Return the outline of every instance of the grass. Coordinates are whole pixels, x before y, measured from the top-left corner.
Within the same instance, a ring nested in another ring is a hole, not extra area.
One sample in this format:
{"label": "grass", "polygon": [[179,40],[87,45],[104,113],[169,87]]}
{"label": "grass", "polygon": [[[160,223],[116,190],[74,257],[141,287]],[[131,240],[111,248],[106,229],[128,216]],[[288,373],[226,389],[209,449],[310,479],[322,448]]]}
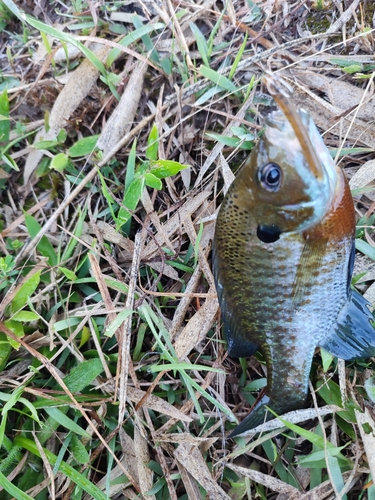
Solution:
{"label": "grass", "polygon": [[[0,2],[0,35],[5,49],[0,77],[0,474],[1,498],[128,499],[274,498],[303,499],[318,498],[375,499],[374,475],[373,360],[360,360],[344,365],[324,352],[317,352],[312,369],[310,408],[294,412],[285,419],[268,423],[262,434],[230,441],[225,437],[246,414],[258,391],[265,386],[266,378],[262,356],[239,360],[228,359],[220,330],[219,311],[210,263],[210,252],[217,209],[234,174],[262,132],[264,118],[273,104],[259,81],[266,66],[288,77],[291,67],[334,76],[336,89],[343,81],[364,90],[374,68],[368,57],[374,47],[367,2],[360,2],[354,18],[352,12],[332,40],[321,31],[302,40],[298,35],[307,26],[331,24],[343,14],[334,3],[320,2],[309,10],[304,7],[264,12],[258,2],[215,4],[203,13],[197,3],[152,2],[135,4],[135,14],[122,1],[95,5],[80,1],[47,5],[47,19],[37,10],[25,13],[10,0]],[[353,120],[344,144],[334,130],[325,140],[352,181],[359,215],[356,248],[362,254],[353,281],[371,297],[371,283],[366,275],[374,264],[372,168],[375,139],[364,117]],[[327,112],[322,102],[314,100],[318,120]],[[308,108],[312,91],[307,88],[303,98]],[[333,87],[321,91],[329,102]],[[342,120],[339,110],[329,120]]]}

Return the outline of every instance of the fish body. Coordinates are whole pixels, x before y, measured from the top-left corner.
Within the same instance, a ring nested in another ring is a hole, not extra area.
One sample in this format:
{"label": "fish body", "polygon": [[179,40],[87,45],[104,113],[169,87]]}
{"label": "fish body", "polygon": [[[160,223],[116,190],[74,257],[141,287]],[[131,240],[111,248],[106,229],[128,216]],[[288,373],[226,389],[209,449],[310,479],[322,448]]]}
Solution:
{"label": "fish body", "polygon": [[295,129],[282,111],[273,112],[267,119],[264,133],[227,192],[218,214],[213,247],[213,267],[229,355],[235,357],[248,357],[259,349],[265,358],[267,369],[267,387],[264,395],[246,418],[232,433],[232,437],[254,427],[273,416],[267,411],[266,405],[278,414],[303,407],[307,395],[309,375],[315,348],[321,345],[335,355],[347,359],[375,355],[375,332],[370,322],[373,318],[363,297],[350,286],[354,260],[355,213],[349,186],[343,172],[334,163],[310,116],[302,109],[298,113],[299,125],[313,155],[313,169],[305,154],[306,148],[296,136]]}

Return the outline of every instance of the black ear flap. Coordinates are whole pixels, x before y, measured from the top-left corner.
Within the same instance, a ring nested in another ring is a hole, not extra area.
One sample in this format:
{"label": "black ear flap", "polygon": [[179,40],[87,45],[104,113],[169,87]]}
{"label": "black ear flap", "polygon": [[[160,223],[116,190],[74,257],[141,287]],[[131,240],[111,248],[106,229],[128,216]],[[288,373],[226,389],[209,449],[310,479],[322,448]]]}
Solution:
{"label": "black ear flap", "polygon": [[268,226],[264,225],[258,225],[257,230],[257,236],[262,242],[267,243],[272,243],[278,240],[280,236],[281,232],[279,228],[275,225]]}

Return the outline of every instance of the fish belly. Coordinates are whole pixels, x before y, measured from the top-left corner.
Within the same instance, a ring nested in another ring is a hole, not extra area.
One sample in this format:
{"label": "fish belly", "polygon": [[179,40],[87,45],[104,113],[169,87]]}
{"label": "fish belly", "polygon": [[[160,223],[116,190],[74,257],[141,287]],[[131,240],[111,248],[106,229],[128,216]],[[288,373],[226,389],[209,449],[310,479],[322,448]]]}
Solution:
{"label": "fish belly", "polygon": [[[267,366],[266,404],[280,414],[302,406],[307,395],[309,375],[315,348],[322,344],[347,300],[348,268],[352,244],[352,237],[345,238],[332,244],[324,240],[321,245],[312,244],[301,235],[282,235],[275,243],[263,243],[248,233],[239,231],[233,224],[230,228],[226,223],[225,235],[221,229],[224,224],[218,223],[214,246],[215,275],[229,353],[235,356],[246,356],[257,348],[263,353]],[[264,412],[258,412],[261,418]]]}

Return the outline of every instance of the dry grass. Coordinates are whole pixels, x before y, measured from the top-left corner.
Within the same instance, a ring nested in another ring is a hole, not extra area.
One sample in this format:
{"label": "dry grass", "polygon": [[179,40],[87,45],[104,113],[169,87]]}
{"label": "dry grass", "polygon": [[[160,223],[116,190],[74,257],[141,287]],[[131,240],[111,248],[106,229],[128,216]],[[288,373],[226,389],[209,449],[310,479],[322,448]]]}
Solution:
{"label": "dry grass", "polygon": [[296,106],[308,109],[351,181],[359,216],[358,247],[363,255],[357,261],[356,280],[373,304],[373,195],[375,135],[374,127],[373,72],[375,68],[373,31],[374,5],[365,1],[228,1],[225,5],[214,0],[177,2],[144,0],[137,2],[23,3],[28,15],[22,24],[11,1],[0,3],[2,55],[0,85],[9,92],[0,99],[0,124],[0,285],[1,311],[0,364],[1,372],[0,476],[1,498],[72,498],[239,499],[243,498],[288,499],[375,498],[371,477],[375,472],[373,412],[362,384],[371,392],[372,362],[358,362],[347,366],[318,353],[312,371],[311,409],[294,412],[281,433],[271,421],[257,438],[225,439],[230,429],[247,414],[253,393],[265,384],[265,370],[260,357],[237,361],[227,357],[220,331],[219,312],[210,263],[210,251],[217,210],[223,195],[259,133],[271,102],[259,80],[266,69],[279,73],[293,87]]}

